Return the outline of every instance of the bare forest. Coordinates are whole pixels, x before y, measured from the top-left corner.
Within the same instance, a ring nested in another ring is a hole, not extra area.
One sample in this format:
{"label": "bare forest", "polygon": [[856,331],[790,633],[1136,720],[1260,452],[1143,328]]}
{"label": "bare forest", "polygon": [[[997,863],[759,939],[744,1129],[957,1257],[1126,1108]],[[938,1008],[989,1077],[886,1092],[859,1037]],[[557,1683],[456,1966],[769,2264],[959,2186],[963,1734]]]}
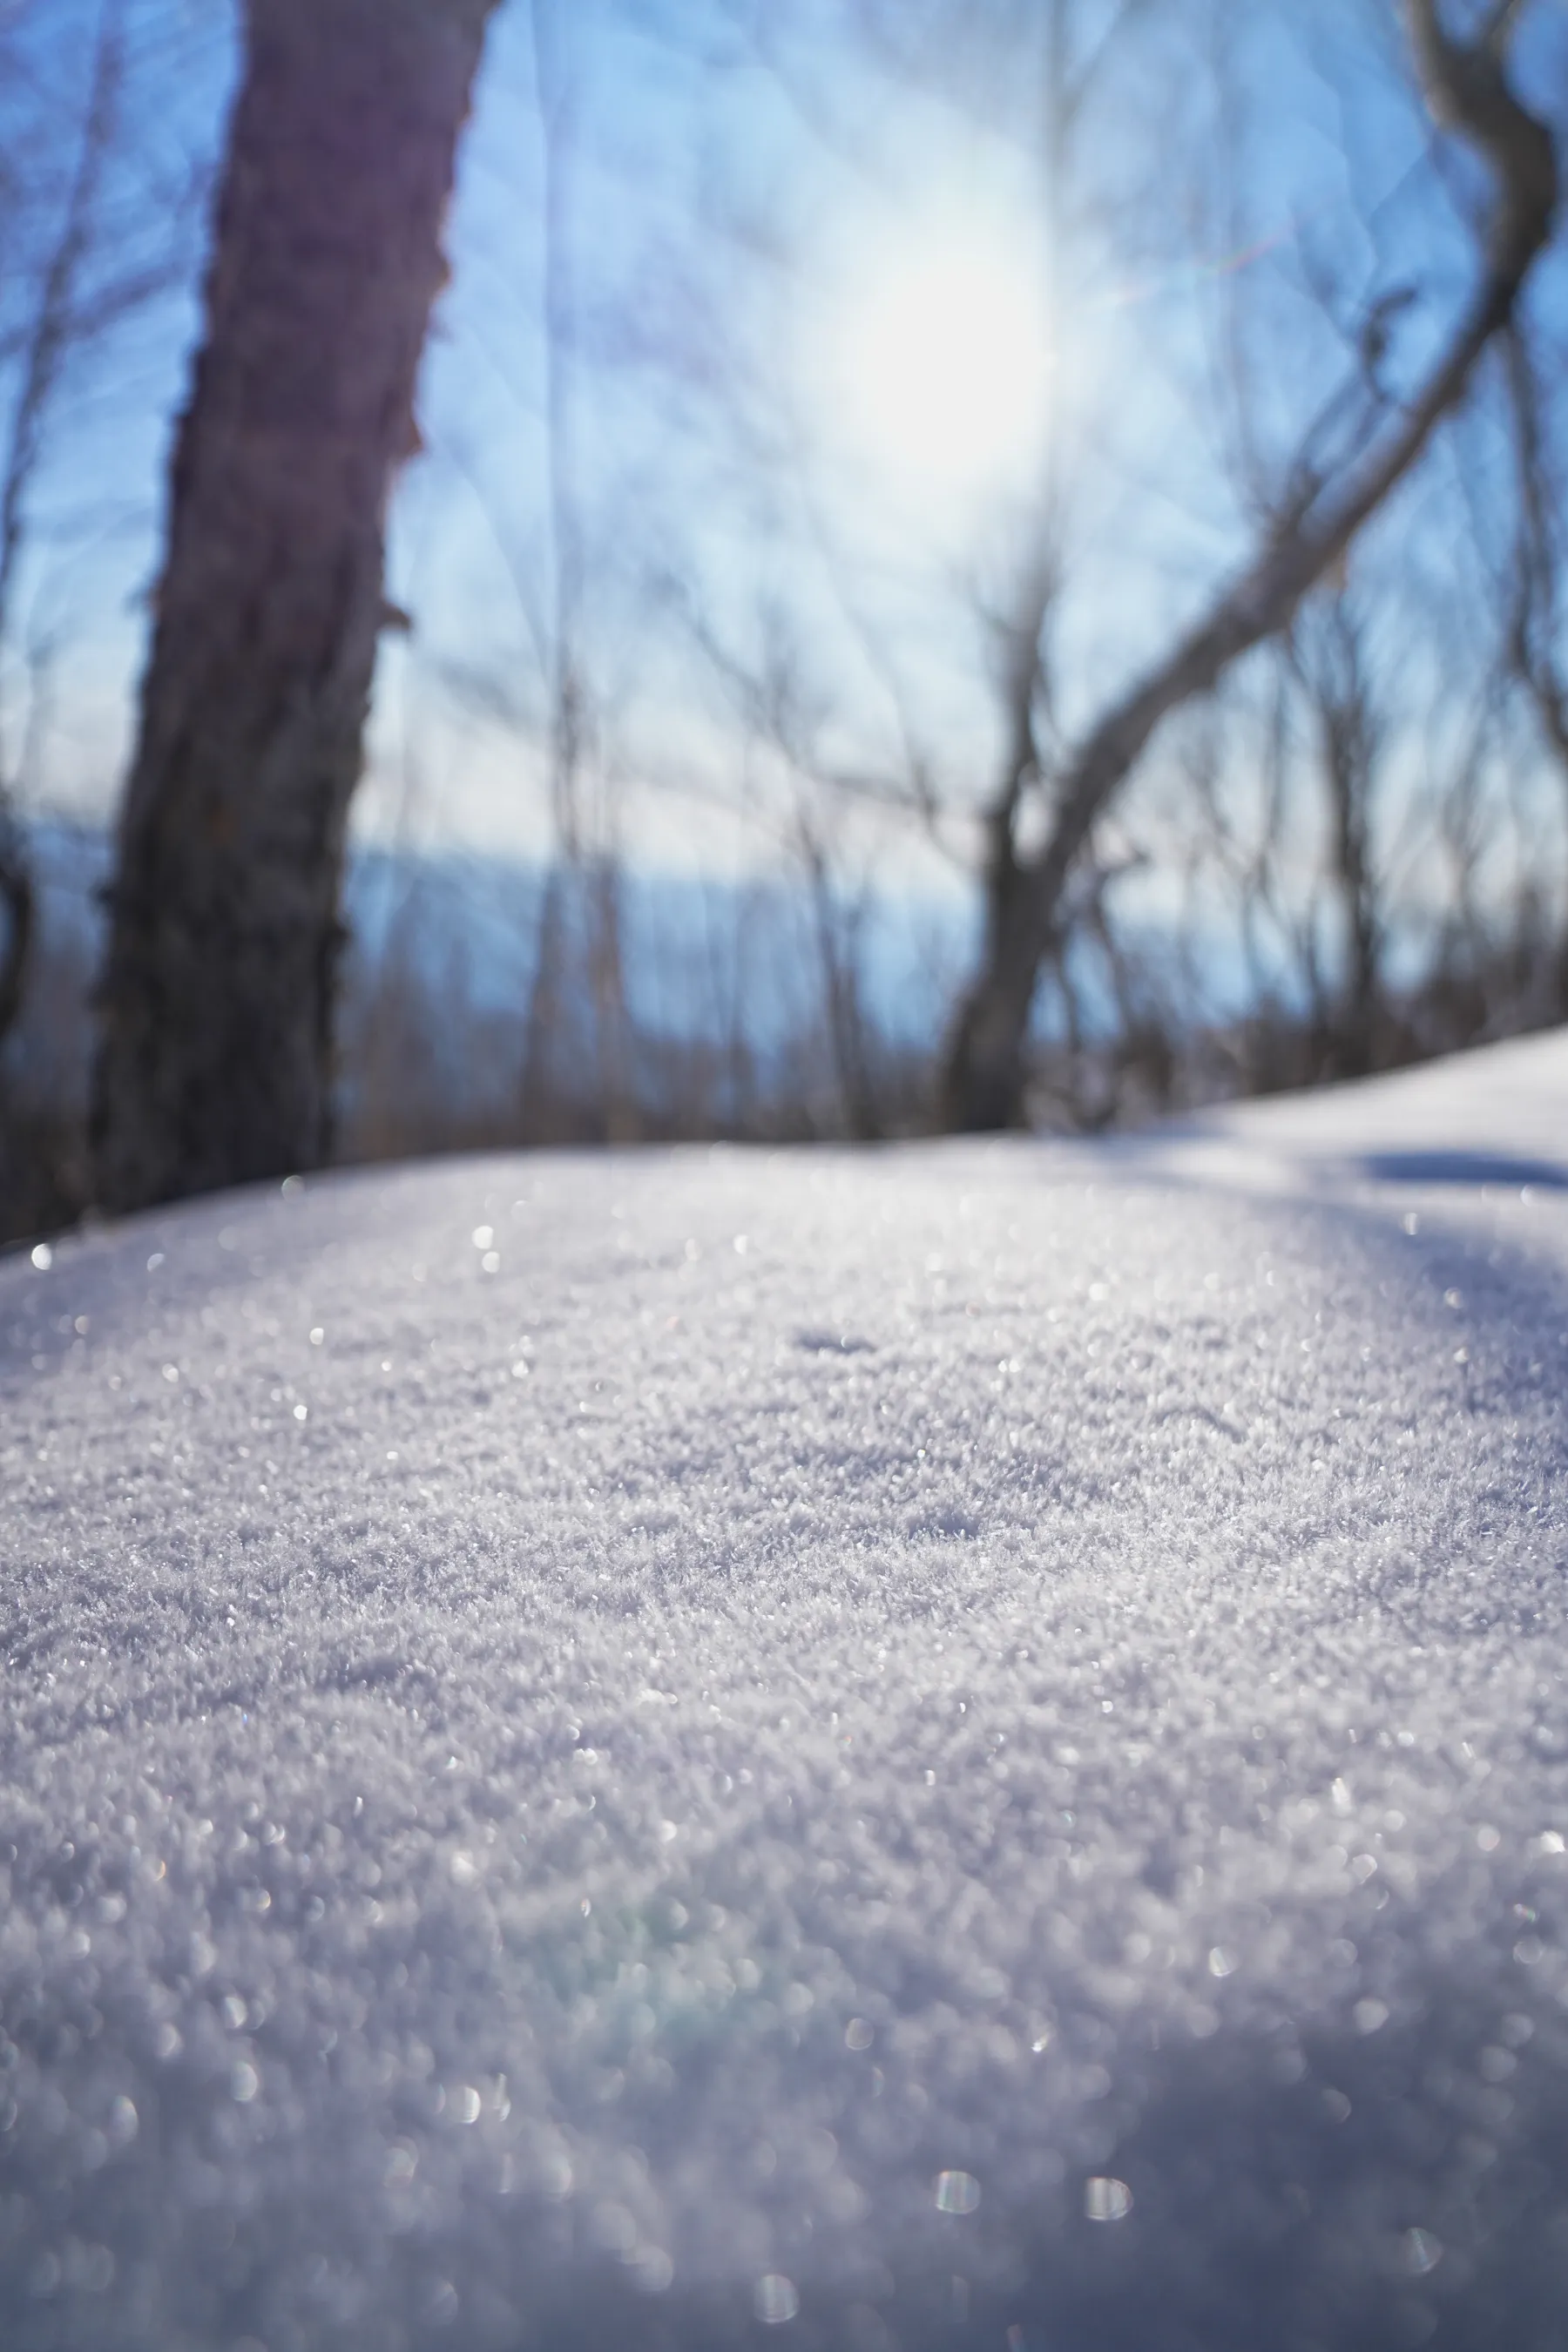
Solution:
{"label": "bare forest", "polygon": [[1568,296],[1559,193],[1568,18],[1548,0],[0,0],[0,1241],[303,1167],[491,1147],[1117,1129],[1219,1099],[1350,1079],[1568,1019]]}

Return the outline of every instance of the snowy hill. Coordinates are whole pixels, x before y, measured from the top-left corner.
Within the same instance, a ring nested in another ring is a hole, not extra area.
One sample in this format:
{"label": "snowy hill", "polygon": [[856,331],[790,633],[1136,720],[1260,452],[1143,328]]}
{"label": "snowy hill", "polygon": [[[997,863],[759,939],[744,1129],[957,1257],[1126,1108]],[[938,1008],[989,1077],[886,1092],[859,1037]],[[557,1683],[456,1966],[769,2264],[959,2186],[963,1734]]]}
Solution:
{"label": "snowy hill", "polygon": [[1342,1185],[1358,1178],[1395,1182],[1558,1189],[1568,1185],[1568,1036],[1553,1032],[1517,1039],[1380,1078],[1265,1101],[1234,1104],[1134,1140],[1133,1152],[1144,1164],[1213,1178],[1297,1189]]}
{"label": "snowy hill", "polygon": [[933,1146],[873,1156],[725,1153],[471,1161],[229,1197],[0,1265],[0,1454],[6,1501],[0,1879],[0,2337],[10,2352],[787,2346],[1103,2352],[1549,2345],[1568,2323],[1568,1041],[1553,1036],[1320,1100],[1249,1108],[1150,1144]]}

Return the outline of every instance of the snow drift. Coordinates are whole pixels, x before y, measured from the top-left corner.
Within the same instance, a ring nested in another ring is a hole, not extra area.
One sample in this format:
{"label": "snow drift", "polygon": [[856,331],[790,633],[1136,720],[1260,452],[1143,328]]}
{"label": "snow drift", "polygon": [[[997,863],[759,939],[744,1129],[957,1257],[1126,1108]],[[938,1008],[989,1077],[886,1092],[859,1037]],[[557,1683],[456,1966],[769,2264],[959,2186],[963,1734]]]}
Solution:
{"label": "snow drift", "polygon": [[86,1236],[0,1267],[0,1454],[6,1494],[0,1832],[0,2339],[15,2352],[344,2352],[788,2344],[865,2352],[1236,2352],[1556,2345],[1568,2334],[1568,1601],[1563,1473],[1568,1455],[1568,1046],[1556,1038],[1144,1147],[942,1146],[869,1155],[709,1153],[474,1161],[247,1193]]}

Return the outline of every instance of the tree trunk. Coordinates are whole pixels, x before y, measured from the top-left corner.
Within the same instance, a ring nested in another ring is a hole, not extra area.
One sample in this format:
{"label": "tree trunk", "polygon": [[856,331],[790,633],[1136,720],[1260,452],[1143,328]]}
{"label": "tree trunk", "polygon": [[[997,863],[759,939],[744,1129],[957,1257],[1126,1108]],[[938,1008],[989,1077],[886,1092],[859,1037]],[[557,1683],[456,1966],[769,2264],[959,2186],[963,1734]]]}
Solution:
{"label": "tree trunk", "polygon": [[1351,1079],[1370,1075],[1375,1064],[1375,1034],[1381,993],[1381,933],[1376,883],[1372,865],[1368,802],[1371,780],[1366,744],[1353,716],[1342,712],[1330,718],[1326,751],[1332,812],[1334,877],[1345,925],[1345,975],[1339,1023],[1338,1076]]}
{"label": "tree trunk", "polygon": [[982,970],[962,1003],[948,1042],[940,1080],[939,1111],[942,1127],[949,1133],[993,1133],[1026,1125],[1025,1051],[1040,966],[1054,941],[1051,933],[1036,940],[1019,889],[988,907],[986,949]]}
{"label": "tree trunk", "polygon": [[0,795],[0,1045],[4,1044],[21,1010],[28,961],[37,917],[37,888],[29,852],[19,825]]}
{"label": "tree trunk", "polygon": [[173,461],[167,550],[134,761],[121,816],[92,1112],[95,1192],[101,1206],[119,1211],[321,1163],[330,1145],[331,1034],[343,846],[383,615],[384,516],[395,470],[416,445],[411,402],[430,308],[446,275],[439,237],[491,0],[247,0],[246,68],[230,135],[206,296],[206,333]]}

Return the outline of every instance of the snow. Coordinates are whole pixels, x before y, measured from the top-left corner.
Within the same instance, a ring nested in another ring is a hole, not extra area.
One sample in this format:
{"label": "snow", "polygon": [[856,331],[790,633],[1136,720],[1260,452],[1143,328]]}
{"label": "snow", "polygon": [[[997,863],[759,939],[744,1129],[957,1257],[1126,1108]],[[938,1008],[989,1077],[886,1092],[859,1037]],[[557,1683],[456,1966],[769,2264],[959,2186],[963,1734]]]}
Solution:
{"label": "snow", "polygon": [[0,2339],[10,2352],[397,2352],[789,2345],[863,2352],[1242,2352],[1560,2345],[1568,2318],[1568,1706],[1563,1468],[1568,1443],[1568,1038],[1552,1036],[1320,1099],[1233,1111],[1146,1145],[935,1145],[876,1154],[710,1152],[470,1160],[228,1196],[0,1264],[0,1470],[6,1499],[0,1833]]}

